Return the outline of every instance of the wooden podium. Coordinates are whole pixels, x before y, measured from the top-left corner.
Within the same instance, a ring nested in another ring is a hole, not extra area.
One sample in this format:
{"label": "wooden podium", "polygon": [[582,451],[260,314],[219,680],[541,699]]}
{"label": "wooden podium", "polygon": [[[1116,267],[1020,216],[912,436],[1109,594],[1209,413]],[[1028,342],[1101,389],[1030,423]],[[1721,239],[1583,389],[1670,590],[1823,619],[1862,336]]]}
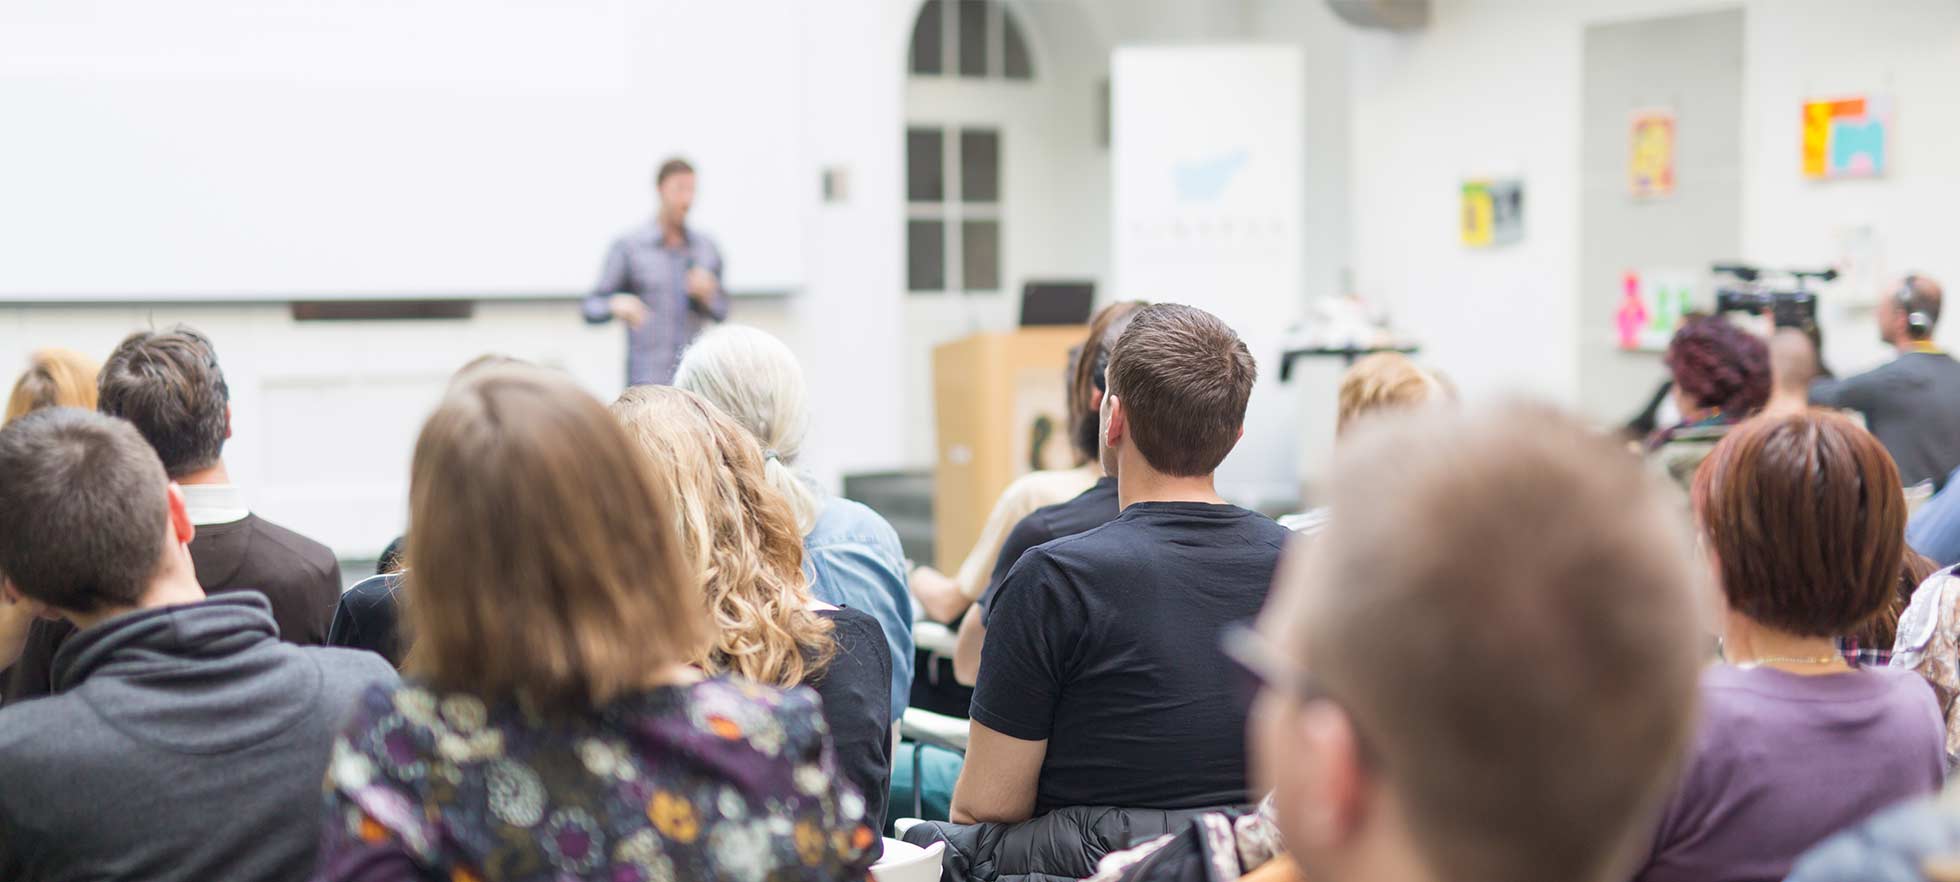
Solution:
{"label": "wooden podium", "polygon": [[1036,468],[1065,468],[1072,464],[1066,401],[1068,352],[1088,335],[1086,326],[1053,326],[979,334],[935,347],[932,360],[936,424],[936,457],[934,479],[935,556],[938,569],[954,573],[973,546],[997,498],[1012,480]]}

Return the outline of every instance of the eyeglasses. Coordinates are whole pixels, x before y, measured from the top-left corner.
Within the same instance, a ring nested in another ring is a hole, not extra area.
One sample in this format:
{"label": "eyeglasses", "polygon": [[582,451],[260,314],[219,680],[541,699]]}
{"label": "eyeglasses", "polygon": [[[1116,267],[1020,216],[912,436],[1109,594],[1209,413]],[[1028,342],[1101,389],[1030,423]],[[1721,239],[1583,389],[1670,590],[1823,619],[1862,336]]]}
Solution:
{"label": "eyeglasses", "polygon": [[1250,625],[1241,623],[1227,627],[1221,637],[1220,649],[1233,666],[1237,675],[1241,706],[1248,708],[1261,690],[1272,690],[1290,695],[1302,704],[1326,702],[1342,709],[1355,733],[1363,760],[1371,766],[1379,765],[1379,758],[1347,708],[1299,664],[1287,660],[1260,634]]}

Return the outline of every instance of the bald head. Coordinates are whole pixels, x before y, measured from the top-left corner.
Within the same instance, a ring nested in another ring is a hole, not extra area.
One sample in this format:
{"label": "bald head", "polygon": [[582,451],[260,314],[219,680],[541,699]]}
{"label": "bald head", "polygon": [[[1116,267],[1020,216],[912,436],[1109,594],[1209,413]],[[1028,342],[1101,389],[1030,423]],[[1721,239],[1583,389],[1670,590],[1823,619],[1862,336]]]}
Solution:
{"label": "bald head", "polygon": [[1881,313],[1881,331],[1886,341],[1898,345],[1910,342],[1930,339],[1941,312],[1943,301],[1943,289],[1935,279],[1922,275],[1907,275],[1885,300],[1885,307]]}
{"label": "bald head", "polygon": [[[1481,414],[1430,410],[1362,426],[1344,443],[1334,470],[1330,528],[1289,561],[1266,625],[1345,712],[1372,761],[1360,763],[1376,794],[1356,811],[1392,811],[1407,831],[1407,844],[1439,877],[1558,881],[1624,878],[1637,839],[1672,778],[1689,736],[1700,652],[1685,526],[1630,455],[1559,414],[1515,406]],[[1322,861],[1327,844],[1307,830],[1294,846],[1309,878],[1335,870],[1339,861]],[[1340,796],[1327,793],[1281,800],[1281,808],[1318,803]]]}
{"label": "bald head", "polygon": [[1819,361],[1814,342],[1803,331],[1793,328],[1779,328],[1771,338],[1769,348],[1775,396],[1807,397],[1808,389],[1819,373]]}

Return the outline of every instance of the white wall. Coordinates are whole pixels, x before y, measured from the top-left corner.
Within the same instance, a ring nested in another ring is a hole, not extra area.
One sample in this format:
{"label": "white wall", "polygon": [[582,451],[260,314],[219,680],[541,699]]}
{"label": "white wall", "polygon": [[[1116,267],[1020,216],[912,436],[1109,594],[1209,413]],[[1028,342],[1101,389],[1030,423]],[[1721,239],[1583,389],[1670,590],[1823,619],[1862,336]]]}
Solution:
{"label": "white wall", "polygon": [[[1582,31],[1590,23],[1733,7],[1737,4],[1662,0],[1439,0],[1431,27],[1416,34],[1354,33],[1351,161],[1355,275],[1358,291],[1394,306],[1396,318],[1427,345],[1426,360],[1448,371],[1471,399],[1523,392],[1583,407],[1577,382],[1577,296],[1610,296],[1612,292],[1577,292],[1580,110]],[[1960,258],[1946,242],[1948,209],[1960,195],[1960,158],[1949,147],[1960,134],[1960,9],[1942,0],[1847,3],[1834,0],[1751,0],[1746,7],[1743,258],[1771,265],[1819,265],[1836,260],[1835,228],[1860,221],[1878,224],[1890,265],[1960,277]],[[1797,142],[1800,95],[1889,90],[1899,106],[1897,166],[1885,181],[1817,184],[1799,179]],[[1457,244],[1457,184],[1475,173],[1519,174],[1527,181],[1525,241],[1505,249],[1471,253]],[[1877,359],[1869,318],[1826,307],[1827,346],[1841,371]],[[1949,322],[1940,338],[1960,342],[1960,322]]]}

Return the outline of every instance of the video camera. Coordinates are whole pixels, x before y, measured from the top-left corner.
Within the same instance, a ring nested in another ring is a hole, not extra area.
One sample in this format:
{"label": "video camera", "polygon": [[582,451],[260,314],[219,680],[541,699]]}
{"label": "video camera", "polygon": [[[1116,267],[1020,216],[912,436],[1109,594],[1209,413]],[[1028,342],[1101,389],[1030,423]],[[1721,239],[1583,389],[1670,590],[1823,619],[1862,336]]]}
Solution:
{"label": "video camera", "polygon": [[1809,288],[1810,281],[1827,282],[1834,280],[1838,274],[1835,269],[1813,270],[1786,270],[1776,274],[1794,279],[1794,287],[1774,285],[1764,281],[1765,271],[1756,267],[1738,264],[1715,264],[1711,270],[1719,275],[1733,277],[1734,282],[1718,287],[1716,298],[1716,313],[1721,314],[1740,312],[1754,315],[1770,315],[1776,328],[1795,328],[1811,334],[1816,328],[1817,297]]}

